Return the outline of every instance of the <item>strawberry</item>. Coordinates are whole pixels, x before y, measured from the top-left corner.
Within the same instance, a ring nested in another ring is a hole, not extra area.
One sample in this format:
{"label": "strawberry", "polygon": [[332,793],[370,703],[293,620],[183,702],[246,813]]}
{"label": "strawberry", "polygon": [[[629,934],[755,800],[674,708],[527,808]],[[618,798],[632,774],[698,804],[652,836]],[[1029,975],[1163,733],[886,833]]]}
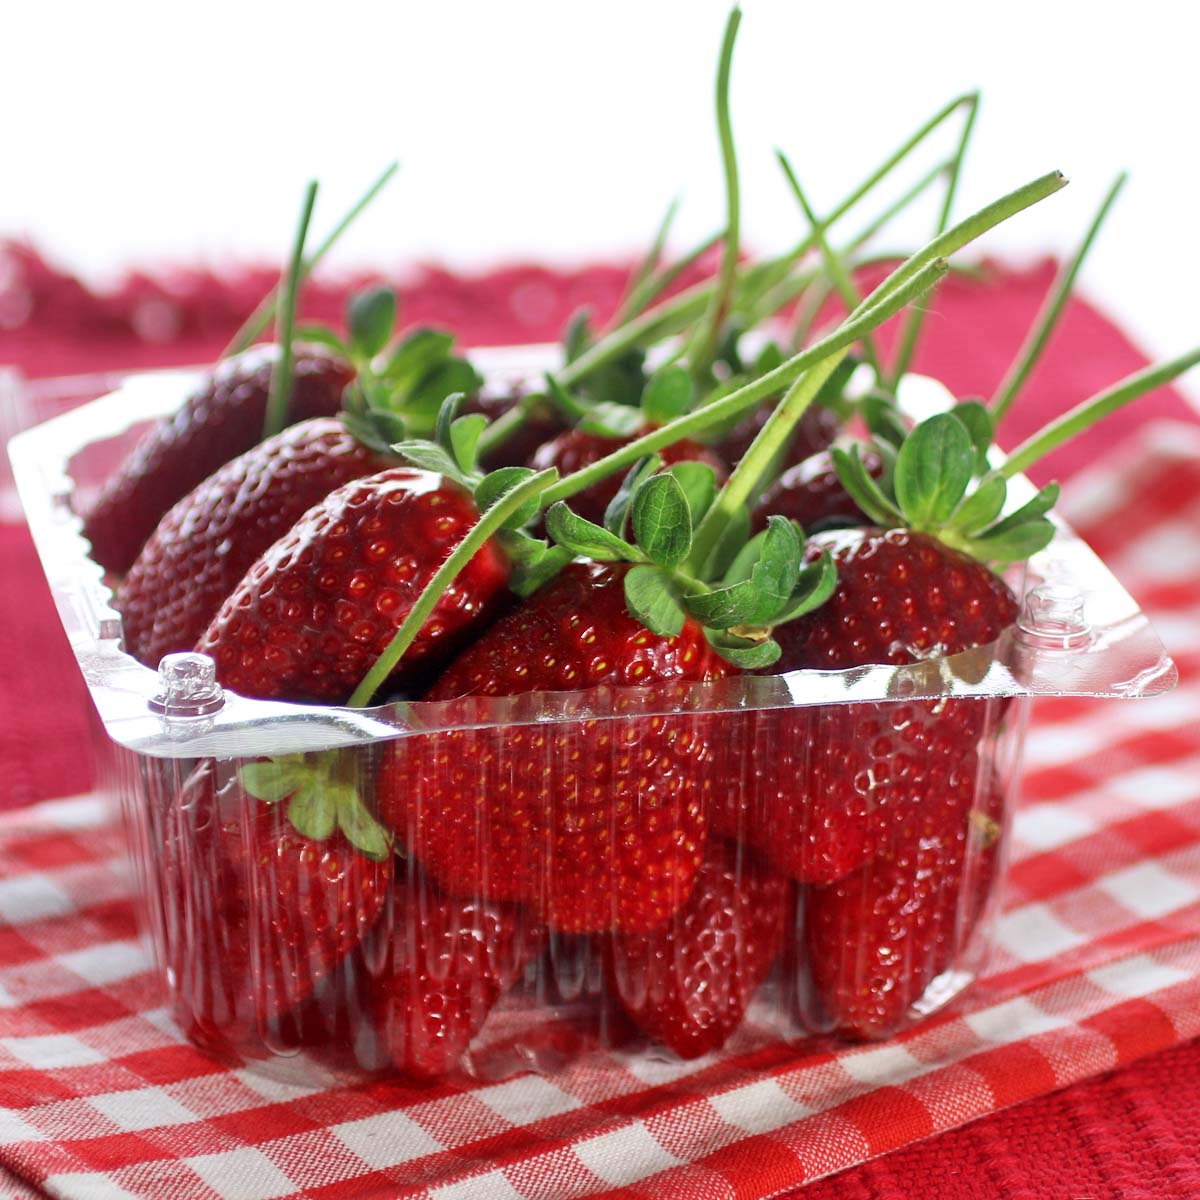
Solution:
{"label": "strawberry", "polygon": [[[776,514],[796,522],[810,533],[833,527],[859,525],[865,520],[864,515],[838,478],[832,455],[827,451],[821,451],[788,468],[766,491],[754,509],[752,528],[765,528],[769,514]],[[873,451],[867,451],[863,456],[864,467],[873,478],[878,479],[883,473],[883,459]]]}
{"label": "strawberry", "polygon": [[[431,472],[399,467],[346,483],[308,511],[257,560],[224,603],[196,647],[214,658],[221,683],[244,696],[342,704],[384,649],[441,563],[478,520],[479,513],[467,491]],[[451,656],[466,635],[489,618],[505,598],[508,569],[503,553],[488,541],[442,597],[390,682],[402,687]]]}
{"label": "strawberry", "polygon": [[[553,467],[562,475],[568,475],[594,463],[634,439],[632,435],[618,438],[575,429],[561,434],[538,448],[529,461],[531,467],[539,471]],[[572,497],[572,508],[584,519],[597,523],[603,522],[606,509],[618,492],[621,482],[620,475],[611,475]],[[725,463],[710,449],[685,439],[666,446],[659,452],[665,466],[685,461],[701,462],[712,468],[718,481],[724,480],[728,473]]]}
{"label": "strawberry", "polygon": [[610,985],[640,1029],[686,1059],[720,1048],[740,1023],[750,999],[769,972],[783,942],[790,890],[786,882],[720,839],[711,839],[690,896],[666,923],[643,933],[615,933],[611,940],[609,966]]}
{"label": "strawberry", "polygon": [[[564,431],[565,423],[557,411],[546,402],[535,404],[517,431],[491,453],[481,456],[482,465],[489,470],[525,464],[542,445]],[[468,398],[463,408],[465,414],[478,413],[483,415],[491,422],[500,418],[522,403],[526,398],[523,389],[516,388],[504,393],[482,391]]]}
{"label": "strawberry", "polygon": [[317,418],[291,426],[232,460],[183,498],[163,517],[118,589],[117,606],[122,615],[125,651],[152,667],[166,654],[191,650],[249,567],[307,511],[344,482],[385,469],[386,461],[349,434],[342,423],[331,418]]}
{"label": "strawberry", "polygon": [[414,867],[397,892],[395,919],[381,967],[369,980],[368,1010],[395,1067],[421,1079],[444,1076],[462,1065],[463,1056],[497,999],[515,983],[539,944],[537,933],[516,906],[470,898],[447,898]]}
{"label": "strawberry", "polygon": [[[617,716],[588,716],[586,708],[571,723],[521,723],[490,729],[459,728],[397,740],[385,764],[379,786],[381,816],[442,887],[455,894],[478,892],[491,899],[528,901],[548,924],[559,930],[647,929],[665,920],[685,900],[704,854],[713,752],[702,720],[686,716],[646,718],[638,694],[623,691],[626,685],[719,679],[729,669],[708,645],[698,624],[688,619],[677,636],[657,636],[628,613],[624,589],[628,564],[572,564],[502,619],[448,667],[426,697],[435,701],[467,696],[506,696],[617,685],[610,697]],[[609,702],[596,698],[596,713]]]}
{"label": "strawberry", "polygon": [[966,863],[988,860],[970,852],[972,802],[976,794],[978,757],[970,752],[961,761],[885,839],[872,863],[832,884],[808,889],[805,904],[806,941],[812,980],[825,1025],[831,1024],[840,1035],[858,1038],[884,1038],[899,1029],[932,980],[951,965],[965,937],[960,925],[964,879],[971,887],[963,921],[977,914],[990,883],[977,867],[967,874]]}
{"label": "strawberry", "polygon": [[[84,529],[96,561],[115,574],[125,573],[165,512],[220,467],[258,442],[262,435],[272,370],[279,355],[278,346],[260,346],[219,363],[173,416],[160,421],[140,440],[119,470],[112,476],[84,514]],[[288,408],[288,422],[335,415],[341,406],[343,391],[354,375],[348,363],[319,349],[298,347],[294,349],[292,383]]]}

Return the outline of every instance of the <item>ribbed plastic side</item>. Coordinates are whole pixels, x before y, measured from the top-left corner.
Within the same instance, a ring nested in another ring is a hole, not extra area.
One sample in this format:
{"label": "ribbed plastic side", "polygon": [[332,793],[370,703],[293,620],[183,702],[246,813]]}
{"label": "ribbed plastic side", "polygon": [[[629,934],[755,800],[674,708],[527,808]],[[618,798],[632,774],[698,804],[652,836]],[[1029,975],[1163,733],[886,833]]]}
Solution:
{"label": "ribbed plastic side", "polygon": [[553,1070],[592,1049],[614,1047],[661,1056],[747,1051],[809,1032],[863,1040],[887,1036],[944,1005],[969,984],[984,962],[1004,861],[1028,700],[957,698],[645,718],[633,713],[593,720],[437,731],[325,754],[308,763],[329,789],[352,789],[395,837],[394,853],[372,861],[336,831],[320,841],[300,836],[287,813],[295,799],[256,800],[242,783],[247,760],[148,758],[103,742],[105,787],[122,803],[142,902],[142,919],[177,1017],[190,1038],[235,1060],[271,1064],[295,1057],[366,1073],[497,1078],[519,1069]]}

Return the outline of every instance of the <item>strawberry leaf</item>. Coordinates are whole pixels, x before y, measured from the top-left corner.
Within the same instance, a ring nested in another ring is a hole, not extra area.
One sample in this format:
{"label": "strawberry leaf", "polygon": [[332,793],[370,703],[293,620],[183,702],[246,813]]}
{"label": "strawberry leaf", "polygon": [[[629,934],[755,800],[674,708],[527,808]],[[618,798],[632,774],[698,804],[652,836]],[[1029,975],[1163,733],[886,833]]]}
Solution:
{"label": "strawberry leaf", "polygon": [[390,448],[397,454],[416,467],[442,475],[466,487],[471,486],[457,464],[443,447],[434,442],[422,439],[412,439],[394,443]]}
{"label": "strawberry leaf", "polygon": [[666,472],[677,480],[688,502],[693,528],[697,526],[707,512],[716,496],[717,489],[715,473],[708,464],[689,461],[672,464]]}
{"label": "strawberry leaf", "polygon": [[758,560],[751,572],[751,583],[766,602],[772,604],[774,610],[762,619],[770,619],[791,596],[797,580],[803,551],[803,540],[795,525],[784,517],[773,515],[768,518],[768,524]]}
{"label": "strawberry leaf", "polygon": [[347,310],[347,326],[350,334],[351,348],[355,357],[370,360],[382,351],[391,338],[397,315],[397,300],[395,292],[386,286],[379,286],[357,293],[350,298]]}
{"label": "strawberry leaf", "polygon": [[575,556],[571,551],[559,546],[551,546],[543,539],[534,538],[521,531],[501,529],[495,536],[509,560],[511,569],[509,589],[522,599],[531,595],[558,573]]}
{"label": "strawberry leaf", "polygon": [[1059,497],[1060,487],[1055,481],[1044,487],[1026,504],[998,522],[986,531],[986,536],[990,537],[1005,533],[1027,522],[1043,516],[1051,510]]}
{"label": "strawberry leaf", "polygon": [[316,841],[324,841],[334,832],[337,817],[336,808],[330,794],[331,788],[328,780],[321,774],[309,774],[299,789],[294,794],[288,806],[288,817],[294,827],[301,835]]}
{"label": "strawberry leaf", "polygon": [[890,445],[898,450],[905,440],[908,430],[893,398],[881,392],[873,392],[863,397],[859,403],[861,415],[870,433],[877,439]]}
{"label": "strawberry leaf", "polygon": [[330,785],[338,827],[352,845],[366,856],[377,861],[384,861],[392,852],[391,836],[366,808],[355,787],[345,783]]}
{"label": "strawberry leaf", "polygon": [[650,476],[635,492],[631,507],[632,524],[637,544],[647,557],[659,565],[668,568],[678,566],[688,556],[692,541],[692,517],[686,496],[677,479],[668,473]]}
{"label": "strawberry leaf", "polygon": [[[516,487],[536,474],[530,467],[501,467],[484,477],[474,488],[474,498],[481,514],[491,508]],[[538,498],[535,496],[515,510],[503,524],[502,529],[517,530],[532,520],[539,510]]]}
{"label": "strawberry leaf", "polygon": [[786,606],[774,619],[774,624],[783,624],[796,619],[816,609],[826,602],[833,593],[837,583],[836,566],[828,552],[824,551],[818,561],[803,568],[800,572],[794,589]]}
{"label": "strawberry leaf", "polygon": [[973,490],[969,492],[952,516],[947,525],[968,534],[974,534],[991,524],[999,515],[1003,508],[1007,493],[1007,482],[1000,473],[993,471],[985,475]]}
{"label": "strawberry leaf", "polygon": [[591,405],[577,427],[585,432],[614,437],[625,437],[642,432],[645,424],[644,418],[640,410],[625,404],[608,401],[599,401]]}
{"label": "strawberry leaf", "polygon": [[641,409],[647,422],[656,425],[663,425],[687,412],[691,407],[694,397],[694,386],[690,373],[680,365],[670,364],[655,372],[647,382],[642,397]]}
{"label": "strawberry leaf", "polygon": [[436,420],[434,438],[447,452],[452,453],[452,446],[450,440],[450,427],[461,411],[465,398],[462,393],[452,393],[445,398],[439,408]]}
{"label": "strawberry leaf", "polygon": [[642,557],[632,545],[607,530],[575,514],[564,501],[558,501],[546,512],[545,523],[547,534],[559,545],[575,554],[599,561],[639,561]]}
{"label": "strawberry leaf", "polygon": [[624,538],[626,519],[633,494],[643,481],[660,468],[663,463],[659,455],[650,455],[641,459],[627,472],[617,492],[606,508],[603,522],[606,529],[619,537]]}
{"label": "strawberry leaf", "polygon": [[1039,517],[999,532],[989,532],[979,537],[970,539],[967,545],[968,552],[981,560],[997,563],[1009,563],[1023,561],[1047,546],[1054,539],[1055,525],[1045,517]]}
{"label": "strawberry leaf", "polygon": [[588,309],[584,308],[579,310],[569,319],[564,330],[563,342],[565,362],[571,363],[581,356],[591,343],[591,337],[589,328],[590,314]]}
{"label": "strawberry leaf", "polygon": [[654,566],[641,565],[634,567],[625,574],[624,588],[627,607],[630,613],[655,634],[664,637],[677,637],[684,628],[686,614],[676,586],[666,573]]}
{"label": "strawberry leaf", "polygon": [[547,389],[547,397],[570,424],[578,424],[591,410],[590,402],[576,395],[563,386],[553,375],[548,373],[544,376]]}
{"label": "strawberry leaf", "polygon": [[910,432],[898,454],[894,480],[896,500],[910,527],[917,530],[936,530],[941,528],[962,499],[974,473],[975,450],[966,426],[954,414],[942,413],[927,419]]}
{"label": "strawberry leaf", "polygon": [[452,422],[449,432],[450,449],[456,462],[464,473],[469,475],[478,471],[478,444],[481,436],[488,423],[487,419],[483,414],[475,413],[459,417]]}
{"label": "strawberry leaf", "polygon": [[454,336],[446,332],[429,328],[419,328],[408,334],[393,350],[381,373],[383,377],[400,390],[411,390],[440,363],[447,359],[454,344]]}
{"label": "strawberry leaf", "polygon": [[758,640],[743,638],[728,633],[705,628],[705,635],[710,644],[723,659],[744,670],[757,670],[771,665],[778,661],[782,649],[774,639]]}
{"label": "strawberry leaf", "polygon": [[350,349],[346,344],[334,331],[320,325],[303,325],[296,328],[294,335],[294,341],[323,346],[335,352],[340,356],[348,360],[352,357]]}
{"label": "strawberry leaf", "polygon": [[748,579],[730,586],[703,593],[694,593],[685,597],[685,603],[689,612],[709,628],[723,630],[736,626],[763,624],[769,621],[774,608],[773,598],[765,597],[758,589],[753,581]]}
{"label": "strawberry leaf", "polygon": [[855,442],[848,453],[840,447],[831,447],[831,455],[838,478],[848,493],[858,506],[871,520],[885,528],[903,524],[903,518],[899,510],[886,496],[867,470],[860,457],[859,446]]}
{"label": "strawberry leaf", "polygon": [[286,755],[277,757],[265,762],[253,762],[242,767],[239,772],[240,782],[248,794],[267,803],[276,803],[294,793],[310,775],[301,755]]}
{"label": "strawberry leaf", "polygon": [[743,507],[735,510],[731,515],[727,526],[705,561],[701,574],[703,579],[724,579],[731,566],[747,542],[751,521],[749,510]]}
{"label": "strawberry leaf", "polygon": [[994,422],[992,412],[979,401],[969,400],[961,402],[954,407],[951,414],[960,420],[968,432],[975,451],[975,473],[981,475],[988,471],[987,455],[994,437]]}

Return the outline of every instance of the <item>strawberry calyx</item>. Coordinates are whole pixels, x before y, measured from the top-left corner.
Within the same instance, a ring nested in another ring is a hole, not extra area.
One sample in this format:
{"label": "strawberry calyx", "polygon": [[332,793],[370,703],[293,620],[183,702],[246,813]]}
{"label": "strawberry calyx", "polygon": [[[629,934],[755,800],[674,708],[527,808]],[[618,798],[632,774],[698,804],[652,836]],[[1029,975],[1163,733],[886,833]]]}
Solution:
{"label": "strawberry calyx", "polygon": [[293,754],[273,757],[265,761],[246,764],[239,771],[240,782],[249,795],[267,804],[287,803],[287,818],[300,835],[314,841],[326,841],[338,830],[363,855],[375,861],[385,861],[393,852],[392,834],[378,822],[363,802],[356,786],[341,760],[342,756],[335,753]]}

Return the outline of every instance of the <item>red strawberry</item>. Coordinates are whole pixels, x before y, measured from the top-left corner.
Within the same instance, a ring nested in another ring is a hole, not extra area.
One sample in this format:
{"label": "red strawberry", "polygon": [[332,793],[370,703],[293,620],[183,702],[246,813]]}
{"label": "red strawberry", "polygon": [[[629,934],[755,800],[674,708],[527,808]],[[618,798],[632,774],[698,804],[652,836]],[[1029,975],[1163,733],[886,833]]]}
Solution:
{"label": "red strawberry", "polygon": [[[702,857],[713,785],[711,732],[703,719],[684,715],[646,717],[643,699],[626,685],[719,679],[730,669],[709,647],[698,624],[688,619],[679,637],[656,636],[627,612],[623,583],[628,564],[569,564],[558,576],[501,620],[447,669],[427,697],[432,700],[617,686],[589,702],[568,723],[513,721],[501,729],[464,728],[400,739],[385,764],[379,786],[381,817],[446,890],[530,902],[549,925],[566,932],[649,928],[665,920],[687,898]],[[628,717],[601,715],[610,707]]]}
{"label": "red strawberry", "polygon": [[147,665],[155,666],[164,654],[192,650],[228,596],[255,561],[310,508],[343,483],[382,470],[388,463],[353,437],[337,419],[319,418],[294,425],[233,459],[176,504],[161,520],[119,588],[117,605],[122,614],[125,650]]}
{"label": "red strawberry", "polygon": [[[482,464],[488,471],[504,466],[523,466],[540,446],[564,431],[565,425],[557,411],[547,403],[542,403],[527,415],[519,429],[498,448],[483,457]],[[524,400],[524,393],[519,387],[510,391],[500,394],[483,391],[467,397],[463,407],[463,413],[481,413],[493,422]]]}
{"label": "red strawberry", "polygon": [[[528,462],[537,471],[555,466],[564,477],[598,461],[614,451],[634,440],[634,436],[615,438],[576,429],[562,434],[541,446]],[[623,472],[618,472],[574,495],[571,499],[572,510],[589,521],[602,525],[606,508],[620,488]],[[728,475],[724,461],[710,449],[692,441],[680,440],[658,451],[666,466],[685,461],[697,461],[710,466],[721,483]]]}
{"label": "red strawberry", "polygon": [[[843,1036],[883,1038],[900,1028],[932,980],[951,964],[982,904],[975,891],[992,883],[976,865],[967,879],[965,864],[987,862],[987,856],[968,855],[973,800],[976,794],[978,757],[972,752],[929,794],[885,840],[873,862],[832,885],[808,890],[805,914],[808,955],[815,992],[825,1019]],[[964,880],[972,890],[962,904]]]}
{"label": "red strawberry", "polygon": [[[342,485],[309,511],[252,566],[214,618],[196,648],[216,659],[219,681],[242,695],[298,701],[343,703],[396,632],[433,574],[479,518],[473,500],[463,489],[428,471],[396,468]],[[490,616],[506,595],[508,565],[500,550],[488,542],[444,594],[389,682],[402,687],[451,655],[467,634]]]}
{"label": "red strawberry", "polygon": [[[831,409],[823,405],[813,405],[806,410],[787,444],[783,462],[789,465],[799,463],[824,450],[835,440],[840,428],[837,416]],[[773,403],[762,406],[746,417],[715,444],[714,449],[727,463],[736,463],[741,459],[770,416],[775,407]]]}
{"label": "red strawberry", "polygon": [[519,908],[501,903],[445,897],[416,869],[398,893],[395,920],[382,968],[370,981],[370,1012],[395,1067],[417,1077],[441,1077],[459,1067],[464,1054],[498,998],[515,983],[538,944],[537,932],[529,928]]}
{"label": "red strawberry", "polygon": [[[172,417],[162,420],[142,438],[120,469],[111,477],[84,516],[84,531],[97,562],[116,574],[125,573],[165,512],[217,469],[261,440],[273,364],[278,356],[278,346],[260,346],[220,363]],[[319,349],[295,347],[292,390],[288,408],[289,422],[336,414],[341,406],[342,392],[354,375],[349,365]]]}
{"label": "red strawberry", "polygon": [[624,933],[612,935],[610,973],[613,988],[640,1029],[684,1058],[693,1058],[719,1048],[739,1025],[750,1000],[770,970],[783,941],[790,889],[787,883],[721,840],[712,839],[688,901],[663,925],[644,933]]}
{"label": "red strawberry", "polygon": [[[767,490],[756,506],[753,516],[753,528],[766,528],[768,515],[777,514],[795,521],[808,533],[838,525],[856,525],[865,523],[867,519],[839,480],[829,451],[822,451],[792,466]],[[878,479],[883,471],[883,460],[871,450],[862,455],[863,464],[872,477]]]}

